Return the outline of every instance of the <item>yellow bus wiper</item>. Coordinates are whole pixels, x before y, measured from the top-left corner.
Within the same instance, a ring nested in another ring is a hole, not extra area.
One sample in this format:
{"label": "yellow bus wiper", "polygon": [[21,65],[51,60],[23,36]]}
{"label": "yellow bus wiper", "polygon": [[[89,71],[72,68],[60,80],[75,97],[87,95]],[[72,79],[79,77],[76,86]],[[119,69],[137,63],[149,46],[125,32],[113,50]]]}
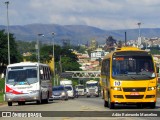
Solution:
{"label": "yellow bus wiper", "polygon": [[[130,76],[134,74],[118,74],[115,76],[125,76],[129,77],[133,79],[137,79],[135,78],[136,77]],[[135,75],[136,75],[136,74],[135,73]]]}
{"label": "yellow bus wiper", "polygon": [[143,73],[137,73],[137,75],[142,75],[146,76],[150,78],[153,78],[151,76]]}

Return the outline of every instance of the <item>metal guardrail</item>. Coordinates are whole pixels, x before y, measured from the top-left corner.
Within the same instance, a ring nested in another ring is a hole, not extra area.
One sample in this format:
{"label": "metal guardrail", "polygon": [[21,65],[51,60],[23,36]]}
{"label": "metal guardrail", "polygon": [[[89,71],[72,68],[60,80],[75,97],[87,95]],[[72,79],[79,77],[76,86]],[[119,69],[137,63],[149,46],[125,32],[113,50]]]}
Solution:
{"label": "metal guardrail", "polygon": [[61,77],[66,77],[79,78],[100,78],[100,71],[66,71],[66,72],[61,74]]}

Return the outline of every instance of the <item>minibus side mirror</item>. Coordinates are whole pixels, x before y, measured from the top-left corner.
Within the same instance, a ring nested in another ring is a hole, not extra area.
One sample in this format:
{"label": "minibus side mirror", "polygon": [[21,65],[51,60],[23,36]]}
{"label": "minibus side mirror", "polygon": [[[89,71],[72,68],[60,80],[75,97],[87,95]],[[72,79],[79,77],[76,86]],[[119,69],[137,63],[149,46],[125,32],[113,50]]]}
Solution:
{"label": "minibus side mirror", "polygon": [[43,70],[40,70],[40,74],[43,75]]}

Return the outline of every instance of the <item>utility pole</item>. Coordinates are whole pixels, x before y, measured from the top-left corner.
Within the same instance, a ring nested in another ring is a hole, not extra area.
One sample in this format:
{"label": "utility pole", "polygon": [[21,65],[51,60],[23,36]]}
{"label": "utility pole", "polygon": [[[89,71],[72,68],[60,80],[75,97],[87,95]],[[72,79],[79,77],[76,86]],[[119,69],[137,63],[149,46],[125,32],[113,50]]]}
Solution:
{"label": "utility pole", "polygon": [[44,35],[40,33],[38,34],[37,35],[37,47],[36,45],[37,53],[37,58],[39,64],[40,62],[40,53],[39,40],[39,36],[44,36]]}
{"label": "utility pole", "polygon": [[127,33],[125,31],[125,46],[127,46]]}
{"label": "utility pole", "polygon": [[141,37],[141,31],[140,30],[141,22],[137,23],[137,24],[139,28],[139,37]]}
{"label": "utility pole", "polygon": [[137,24],[139,28],[139,34],[138,41],[137,44],[139,48],[141,44],[141,33],[140,28],[141,30],[140,25],[141,27],[141,22],[137,23]]}
{"label": "utility pole", "polygon": [[7,32],[8,46],[8,64],[10,64],[10,43],[9,30],[9,20],[8,9],[9,1],[5,2],[5,3],[7,7]]}
{"label": "utility pole", "polygon": [[52,34],[52,38],[53,46],[53,68],[54,80],[54,87],[55,85],[56,78],[55,75],[56,75],[55,72],[55,61],[54,48],[54,39],[55,33],[54,32],[50,33]]}

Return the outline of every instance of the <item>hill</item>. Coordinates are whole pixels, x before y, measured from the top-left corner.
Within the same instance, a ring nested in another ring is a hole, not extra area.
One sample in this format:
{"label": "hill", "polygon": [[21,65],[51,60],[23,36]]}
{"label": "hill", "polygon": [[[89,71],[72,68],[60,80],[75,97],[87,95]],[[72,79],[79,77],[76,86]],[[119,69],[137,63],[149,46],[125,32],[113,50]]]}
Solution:
{"label": "hill", "polygon": [[[129,40],[133,39],[137,39],[138,35],[138,29],[117,30],[105,30],[98,28],[90,26],[82,25],[66,25],[48,24],[31,24],[27,25],[19,25],[9,26],[9,31],[15,35],[16,40],[31,41],[36,41],[37,39],[37,34],[40,33],[44,34],[46,36],[43,38],[39,38],[42,42],[49,43],[51,42],[52,38],[51,34],[49,33],[55,32],[56,34],[54,38],[56,44],[61,44],[63,40],[70,40],[70,43],[73,44],[85,44],[91,40],[92,39],[96,39],[100,44],[105,43],[107,36],[113,36],[115,39],[120,40],[124,40],[125,35],[124,34],[126,31],[127,33],[127,39]],[[141,31],[142,36],[149,37],[160,37],[160,29],[158,28],[142,28]],[[0,30],[5,29],[6,29],[6,26],[4,26],[0,25]]]}

